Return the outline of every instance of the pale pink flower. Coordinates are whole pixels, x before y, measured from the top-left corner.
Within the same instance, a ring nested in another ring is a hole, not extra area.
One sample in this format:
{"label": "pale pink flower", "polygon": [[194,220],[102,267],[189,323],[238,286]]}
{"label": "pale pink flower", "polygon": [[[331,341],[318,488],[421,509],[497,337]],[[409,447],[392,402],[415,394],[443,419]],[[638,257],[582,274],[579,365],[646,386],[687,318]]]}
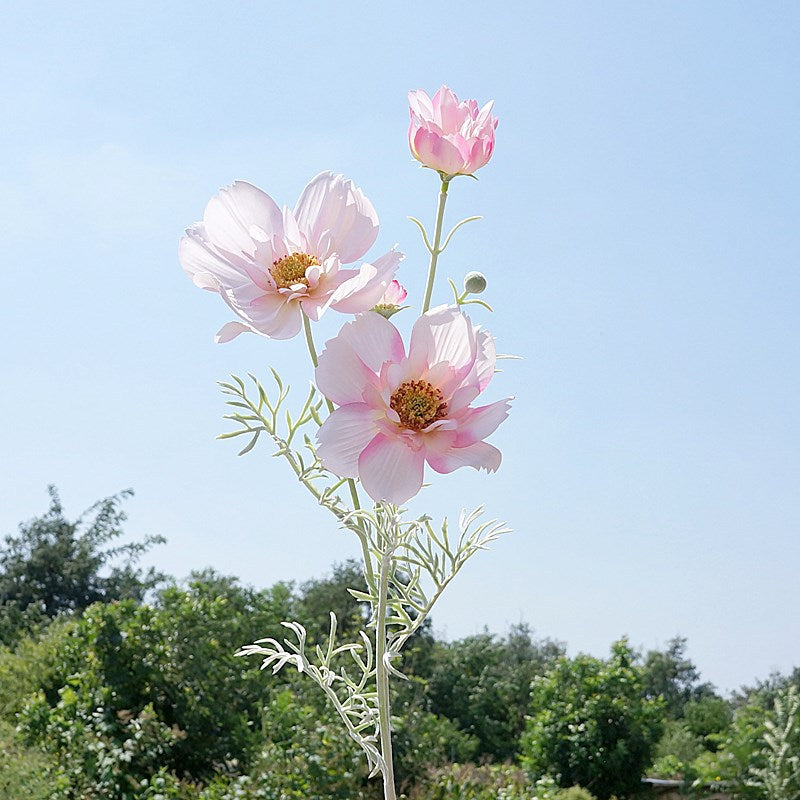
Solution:
{"label": "pale pink flower", "polygon": [[384,294],[377,305],[392,305],[399,306],[406,300],[408,293],[404,286],[395,279],[391,281]]}
{"label": "pale pink flower", "polygon": [[487,331],[473,325],[467,316],[454,307],[440,306],[419,317],[413,327],[408,354],[396,326],[378,314],[369,312],[344,325],[336,337],[327,342],[316,371],[316,385],[325,396],[338,406],[319,429],[317,454],[324,466],[341,477],[358,478],[371,498],[401,504],[415,495],[422,486],[425,461],[438,473],[448,473],[464,465],[495,472],[501,461],[501,452],[484,441],[507,416],[510,398],[476,408],[470,405],[487,386],[495,370],[496,355],[493,339]]}
{"label": "pale pink flower", "polygon": [[410,149],[415,158],[426,166],[434,169],[445,175],[472,174],[488,162],[493,152],[495,132],[498,122],[491,114],[493,100],[480,109],[476,100],[459,101],[457,96],[446,86],[442,86],[431,99],[424,90],[409,91],[410,118],[409,139]]}
{"label": "pale pink flower", "polygon": [[369,309],[378,302],[392,280],[403,254],[394,249],[358,268],[344,269],[340,266],[358,261],[376,241],[379,225],[376,211],[360,189],[341,175],[324,172],[312,179],[303,191],[294,209],[280,208],[269,195],[247,182],[237,181],[209,201],[202,221],[188,228],[179,246],[180,263],[198,287],[219,293],[241,321],[229,322],[217,333],[217,341],[225,343],[246,330],[277,339],[288,339],[298,334],[302,323],[301,312],[316,322],[328,307],[344,313],[356,313]]}
{"label": "pale pink flower", "polygon": [[403,308],[401,305],[407,297],[408,293],[406,289],[395,279],[389,285],[384,294],[372,310],[375,311],[388,319]]}

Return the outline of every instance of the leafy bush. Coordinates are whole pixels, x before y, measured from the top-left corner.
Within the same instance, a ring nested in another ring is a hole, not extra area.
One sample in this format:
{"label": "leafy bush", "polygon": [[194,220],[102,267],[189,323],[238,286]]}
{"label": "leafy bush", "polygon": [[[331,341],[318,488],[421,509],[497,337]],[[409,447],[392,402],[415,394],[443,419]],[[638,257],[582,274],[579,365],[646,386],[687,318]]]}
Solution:
{"label": "leafy bush", "polygon": [[52,787],[47,779],[47,774],[51,765],[47,757],[38,751],[26,748],[18,741],[12,726],[6,722],[0,720],[0,800],[46,800]]}
{"label": "leafy bush", "polygon": [[613,645],[611,658],[606,662],[587,656],[579,656],[574,660],[563,658],[549,674],[533,682],[531,698],[531,716],[522,743],[523,763],[535,779],[548,774],[564,788],[574,785],[584,786],[603,800],[615,795],[633,794],[640,790],[642,774],[652,762],[654,748],[661,732],[661,701],[643,698],[642,672],[634,665],[635,654],[623,639]]}
{"label": "leafy bush", "polygon": [[19,723],[28,741],[46,747],[58,760],[71,792],[94,792],[105,798],[127,798],[161,769],[196,781],[212,777],[215,772],[234,772],[254,756],[261,741],[260,722],[267,681],[257,669],[232,655],[242,642],[278,632],[278,622],[285,617],[290,596],[286,586],[263,592],[241,588],[236,582],[210,573],[195,578],[187,589],[172,587],[162,592],[157,606],[138,606],[132,601],[95,605],[86,610],[63,645],[53,682],[57,689],[49,694],[41,690],[23,709]]}
{"label": "leafy bush", "polygon": [[479,744],[476,756],[501,760],[510,759],[518,754],[519,738],[525,727],[525,718],[528,712],[531,680],[546,672],[565,651],[562,644],[548,640],[534,641],[527,626],[517,626],[503,639],[487,633],[474,636],[449,644],[436,644],[431,657],[432,662],[426,689],[430,712],[453,720],[460,729],[475,737]]}
{"label": "leafy bush", "polygon": [[0,718],[13,722],[16,714],[24,705],[30,696],[42,690],[53,702],[57,702],[58,691],[68,670],[63,661],[70,636],[76,625],[74,620],[60,618],[36,633],[18,641],[14,649],[0,646]]}
{"label": "leafy bush", "polygon": [[138,559],[154,545],[165,541],[161,536],[148,537],[142,542],[110,546],[112,541],[122,535],[122,524],[127,517],[119,506],[133,493],[128,490],[100,501],[74,521],[66,519],[56,488],[49,486],[50,506],[45,515],[20,525],[18,536],[6,536],[0,559],[0,642],[11,644],[31,627],[31,615],[36,622],[40,617],[52,618],[62,613],[80,611],[95,602],[131,598],[141,602],[147,592],[162,582],[164,576],[151,569],[145,572],[135,566]]}
{"label": "leafy bush", "polygon": [[531,788],[523,771],[517,768],[506,765],[495,765],[451,764],[444,767],[429,770],[409,794],[409,800],[546,800],[532,795]]}

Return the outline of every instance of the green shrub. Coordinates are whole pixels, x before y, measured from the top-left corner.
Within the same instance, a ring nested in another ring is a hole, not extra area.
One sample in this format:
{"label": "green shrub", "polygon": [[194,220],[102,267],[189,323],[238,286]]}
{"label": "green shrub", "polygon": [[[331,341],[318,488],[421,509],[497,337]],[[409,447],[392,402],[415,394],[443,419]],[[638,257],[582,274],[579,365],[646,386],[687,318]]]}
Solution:
{"label": "green shrub", "polygon": [[131,601],[92,605],[58,646],[56,663],[47,675],[48,688],[38,691],[22,710],[19,723],[28,741],[49,749],[61,765],[61,773],[73,795],[94,793],[106,800],[134,798],[140,787],[160,771],[191,780],[209,780],[219,771],[231,773],[246,767],[260,745],[261,713],[268,681],[255,665],[234,657],[237,647],[260,636],[278,633],[278,621],[285,616],[290,592],[281,586],[265,593],[242,588],[234,581],[209,574],[197,577],[187,589],[173,587],[163,592],[157,606],[143,606]]}
{"label": "green shrub", "polygon": [[604,662],[588,656],[560,660],[548,675],[533,682],[531,694],[531,716],[522,742],[523,764],[535,779],[549,774],[564,788],[574,785],[588,786],[602,800],[618,795],[629,795],[641,790],[641,776],[652,762],[654,749],[661,733],[662,702],[644,698],[642,673],[635,663],[635,654],[623,639],[613,645],[610,659]]}
{"label": "green shrub", "polygon": [[47,776],[52,767],[50,759],[44,754],[35,749],[27,748],[19,741],[12,726],[6,722],[0,720],[0,800],[46,800],[52,788]]}
{"label": "green shrub", "polygon": [[63,662],[67,643],[76,623],[73,619],[60,618],[29,636],[18,640],[13,649],[0,646],[0,718],[14,723],[16,714],[24,705],[30,696],[41,690],[55,703],[58,690],[62,684],[62,676],[69,672]]}
{"label": "green shrub", "polygon": [[595,800],[594,796],[589,791],[578,786],[575,786],[559,791],[556,796],[556,800]]}
{"label": "green shrub", "polygon": [[444,767],[430,769],[409,793],[409,800],[551,800],[551,796],[546,798],[535,795],[522,770],[508,765],[497,765],[451,764]]}

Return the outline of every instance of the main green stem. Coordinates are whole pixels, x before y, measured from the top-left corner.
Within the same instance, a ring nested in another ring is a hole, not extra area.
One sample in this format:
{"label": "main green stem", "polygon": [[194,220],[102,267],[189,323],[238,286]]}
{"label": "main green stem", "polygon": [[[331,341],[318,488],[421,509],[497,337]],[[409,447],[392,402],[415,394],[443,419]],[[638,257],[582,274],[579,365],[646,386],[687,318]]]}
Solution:
{"label": "main green stem", "polygon": [[[378,592],[376,639],[376,679],[381,747],[381,752],[384,763],[383,775],[384,793],[384,800],[396,800],[396,794],[394,778],[391,733],[391,716],[389,680],[389,673],[384,659],[386,652],[386,622],[388,587],[392,566],[392,542],[388,540],[381,559]],[[395,536],[392,529],[392,541]]]}
{"label": "main green stem", "polygon": [[439,194],[433,244],[432,244],[427,282],[425,292],[422,309],[422,314],[429,310],[434,284],[436,268],[438,257],[441,252],[440,246],[441,242],[445,207],[450,178],[442,178],[441,189]]}
{"label": "main green stem", "polygon": [[[309,318],[301,311],[305,336],[309,352],[314,369],[318,368],[318,357],[314,341]],[[363,534],[359,534],[365,566],[367,576],[370,583],[374,582],[374,574],[372,565],[372,561],[365,536]],[[350,478],[347,481],[355,511],[361,508],[356,485],[354,480]],[[329,413],[334,412],[334,407],[331,401],[326,397],[325,400]]]}

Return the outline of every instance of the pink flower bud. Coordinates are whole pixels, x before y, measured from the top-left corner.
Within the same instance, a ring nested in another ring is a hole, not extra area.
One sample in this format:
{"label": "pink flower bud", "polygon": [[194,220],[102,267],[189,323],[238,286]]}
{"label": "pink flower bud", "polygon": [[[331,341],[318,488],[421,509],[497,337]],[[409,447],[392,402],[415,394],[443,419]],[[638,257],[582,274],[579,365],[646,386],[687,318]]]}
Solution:
{"label": "pink flower bud", "polygon": [[447,176],[472,174],[488,162],[493,152],[495,131],[498,121],[491,113],[493,100],[480,109],[476,100],[461,101],[448,87],[442,86],[431,99],[424,90],[409,91],[410,116],[409,143],[413,156],[424,165]]}

